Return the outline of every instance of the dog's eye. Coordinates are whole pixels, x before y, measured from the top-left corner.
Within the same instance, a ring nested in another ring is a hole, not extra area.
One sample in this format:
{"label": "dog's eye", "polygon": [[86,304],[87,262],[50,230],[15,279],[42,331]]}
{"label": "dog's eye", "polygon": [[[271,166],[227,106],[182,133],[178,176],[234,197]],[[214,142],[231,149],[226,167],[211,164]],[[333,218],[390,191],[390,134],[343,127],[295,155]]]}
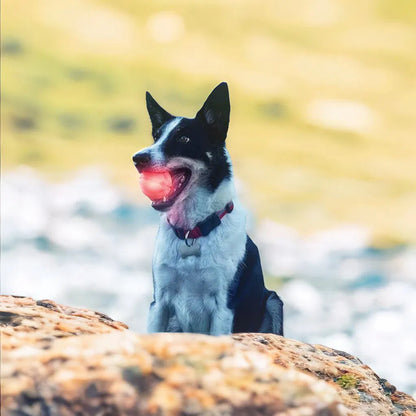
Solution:
{"label": "dog's eye", "polygon": [[183,143],[188,143],[190,140],[190,138],[186,136],[181,136],[178,138],[178,142]]}

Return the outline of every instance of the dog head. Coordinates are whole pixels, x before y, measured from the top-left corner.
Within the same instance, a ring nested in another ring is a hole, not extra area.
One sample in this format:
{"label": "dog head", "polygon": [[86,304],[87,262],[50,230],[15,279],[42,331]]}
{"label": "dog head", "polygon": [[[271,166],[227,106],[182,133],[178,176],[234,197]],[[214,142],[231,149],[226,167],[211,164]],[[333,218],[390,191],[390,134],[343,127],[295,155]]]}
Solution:
{"label": "dog head", "polygon": [[229,125],[230,107],[228,87],[224,81],[216,87],[208,97],[202,107],[193,119],[173,116],[161,107],[147,91],[146,96],[146,103],[152,126],[152,134],[154,141],[152,145],[136,153],[133,157],[133,161],[143,180],[142,189],[152,201],[152,207],[160,211],[166,211],[179,202],[191,197],[199,187],[213,193],[223,181],[231,177],[231,166],[225,148],[225,142]]}

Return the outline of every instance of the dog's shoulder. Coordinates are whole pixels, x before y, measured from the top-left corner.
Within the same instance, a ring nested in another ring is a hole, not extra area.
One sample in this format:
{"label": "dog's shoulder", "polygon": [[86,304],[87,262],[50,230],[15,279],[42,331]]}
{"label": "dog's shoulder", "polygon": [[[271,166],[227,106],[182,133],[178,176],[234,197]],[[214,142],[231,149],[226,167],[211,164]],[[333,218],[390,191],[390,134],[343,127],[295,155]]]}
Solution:
{"label": "dog's shoulder", "polygon": [[264,302],[267,292],[264,285],[264,281],[259,252],[257,247],[248,235],[246,237],[245,254],[238,267],[230,288],[228,300],[228,305],[235,313],[234,325],[233,332],[257,332],[262,320],[264,307]]}
{"label": "dog's shoulder", "polygon": [[235,291],[242,287],[248,287],[252,289],[255,288],[260,289],[260,287],[264,287],[264,282],[263,275],[260,258],[259,251],[257,247],[250,237],[246,234],[245,252],[244,256],[241,261],[238,268],[237,272],[234,278],[233,284],[235,287]]}

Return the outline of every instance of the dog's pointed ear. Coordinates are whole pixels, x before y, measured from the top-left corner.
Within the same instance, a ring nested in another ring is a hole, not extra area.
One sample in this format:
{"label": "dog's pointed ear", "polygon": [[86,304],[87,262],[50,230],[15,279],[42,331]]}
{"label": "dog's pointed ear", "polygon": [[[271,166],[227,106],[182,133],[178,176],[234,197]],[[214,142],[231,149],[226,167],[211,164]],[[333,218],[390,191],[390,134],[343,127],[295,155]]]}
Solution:
{"label": "dog's pointed ear", "polygon": [[146,104],[148,112],[152,125],[152,135],[154,136],[159,128],[164,124],[174,118],[174,117],[160,106],[151,95],[149,92],[146,92]]}
{"label": "dog's pointed ear", "polygon": [[206,100],[204,104],[195,117],[205,123],[211,130],[214,139],[218,142],[222,143],[226,138],[229,124],[230,112],[229,90],[226,82],[222,82],[213,90]]}

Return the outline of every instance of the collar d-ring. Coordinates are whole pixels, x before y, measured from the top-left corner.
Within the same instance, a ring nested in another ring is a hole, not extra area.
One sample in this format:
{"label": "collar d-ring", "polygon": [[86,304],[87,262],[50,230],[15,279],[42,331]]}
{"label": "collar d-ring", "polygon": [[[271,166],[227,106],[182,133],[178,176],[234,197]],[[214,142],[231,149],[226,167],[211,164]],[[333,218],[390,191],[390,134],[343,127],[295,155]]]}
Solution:
{"label": "collar d-ring", "polygon": [[[188,239],[189,235],[191,230],[188,230],[185,235],[185,236],[184,240],[187,247],[191,247],[194,243],[195,239],[194,238],[192,239]],[[188,240],[191,240],[191,243],[188,243]]]}

